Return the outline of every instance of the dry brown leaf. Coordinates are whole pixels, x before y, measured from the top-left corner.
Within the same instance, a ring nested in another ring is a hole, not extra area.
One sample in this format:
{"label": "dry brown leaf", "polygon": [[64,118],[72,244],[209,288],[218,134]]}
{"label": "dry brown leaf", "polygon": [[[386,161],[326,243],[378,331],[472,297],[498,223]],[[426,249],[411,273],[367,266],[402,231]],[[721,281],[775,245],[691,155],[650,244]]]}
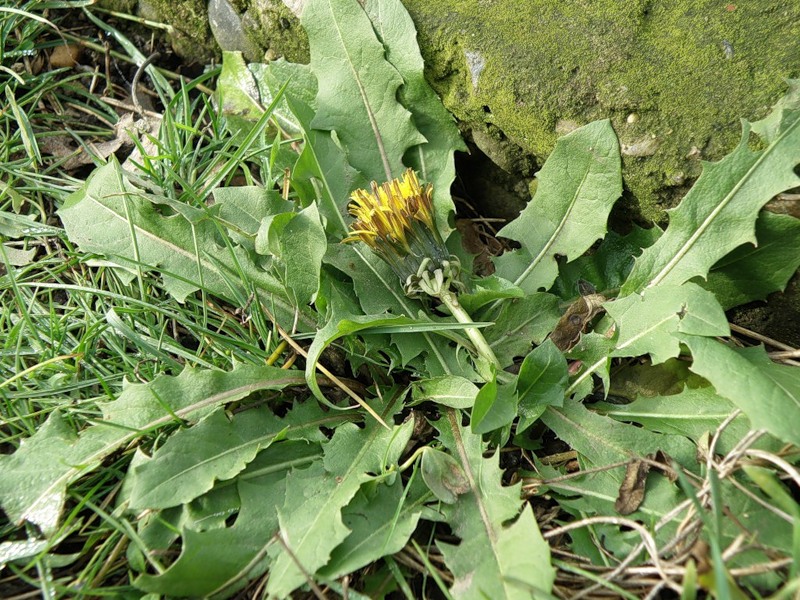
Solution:
{"label": "dry brown leaf", "polygon": [[627,466],[625,475],[622,484],[620,488],[618,497],[615,502],[615,510],[622,515],[628,515],[636,511],[644,500],[646,479],[651,467],[649,463],[638,458],[630,461]]}
{"label": "dry brown leaf", "polygon": [[622,515],[627,515],[636,511],[644,500],[647,475],[655,462],[661,465],[661,471],[673,484],[677,479],[677,474],[671,465],[672,461],[671,457],[659,449],[656,453],[647,455],[645,459],[636,458],[630,461],[627,466],[625,476],[615,503],[615,510]]}
{"label": "dry brown leaf", "polygon": [[602,309],[602,303],[606,301],[605,297],[599,294],[590,294],[581,297],[573,303],[559,320],[549,337],[560,351],[568,351],[577,343],[583,330]]}

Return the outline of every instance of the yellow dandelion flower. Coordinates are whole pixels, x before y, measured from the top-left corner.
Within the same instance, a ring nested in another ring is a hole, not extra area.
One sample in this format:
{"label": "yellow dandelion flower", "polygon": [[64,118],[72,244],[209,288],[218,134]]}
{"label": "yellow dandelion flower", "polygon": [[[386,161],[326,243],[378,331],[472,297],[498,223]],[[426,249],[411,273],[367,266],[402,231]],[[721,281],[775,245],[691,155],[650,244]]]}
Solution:
{"label": "yellow dandelion flower", "polygon": [[408,169],[401,177],[380,185],[376,182],[371,182],[370,190],[360,189],[352,193],[348,212],[356,219],[345,242],[363,242],[388,263],[404,283],[406,294],[413,296],[425,294],[435,296],[455,282],[458,286],[458,260],[449,254],[435,225],[432,199],[433,187],[429,184],[421,185],[413,169]]}

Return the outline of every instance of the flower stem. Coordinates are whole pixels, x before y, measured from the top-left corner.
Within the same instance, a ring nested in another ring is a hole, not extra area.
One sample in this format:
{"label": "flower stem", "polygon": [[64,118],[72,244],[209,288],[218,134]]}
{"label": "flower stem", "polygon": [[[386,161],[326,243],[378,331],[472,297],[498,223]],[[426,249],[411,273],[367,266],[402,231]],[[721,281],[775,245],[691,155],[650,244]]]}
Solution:
{"label": "flower stem", "polygon": [[[474,345],[476,351],[479,356],[492,365],[499,371],[502,367],[490,346],[483,335],[477,327],[469,327],[465,329],[466,333]],[[472,324],[473,320],[460,304],[456,294],[449,290],[444,290],[439,295],[439,299],[448,309],[456,320],[463,324]]]}

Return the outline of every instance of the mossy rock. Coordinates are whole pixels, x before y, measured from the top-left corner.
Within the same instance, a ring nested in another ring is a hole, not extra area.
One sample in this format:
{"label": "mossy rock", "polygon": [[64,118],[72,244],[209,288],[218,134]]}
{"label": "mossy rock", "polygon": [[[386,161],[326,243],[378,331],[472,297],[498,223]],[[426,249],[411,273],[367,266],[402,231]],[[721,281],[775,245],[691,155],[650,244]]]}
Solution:
{"label": "mossy rock", "polygon": [[662,216],[661,207],[674,205],[701,171],[702,160],[718,160],[735,146],[741,136],[740,118],[759,119],[785,90],[784,78],[800,74],[800,3],[767,2],[734,4],[705,0],[632,1],[518,0],[511,2],[468,0],[404,0],[419,30],[420,44],[429,69],[429,78],[458,119],[474,128],[491,127],[541,163],[552,149],[558,136],[592,120],[610,117],[622,145],[626,188],[639,200],[644,217],[655,220]]}
{"label": "mossy rock", "polygon": [[[419,40],[430,80],[473,141],[497,164],[516,175],[512,165],[525,164],[531,157],[540,165],[552,149],[558,136],[593,120],[610,117],[623,147],[625,188],[638,200],[644,219],[657,220],[663,217],[662,208],[674,205],[701,171],[702,160],[717,160],[733,148],[740,137],[739,118],[759,119],[782,94],[785,78],[800,75],[800,3],[771,1],[739,4],[705,0],[630,1],[604,0],[403,0],[419,29]],[[281,56],[300,62],[309,57],[305,35],[291,11],[300,11],[304,0],[211,0],[227,3],[239,14],[251,59]],[[151,6],[159,5],[159,17],[177,26],[187,40],[209,39],[208,23],[200,17],[204,2],[196,0],[143,0]],[[206,57],[206,46],[196,42],[177,49]]]}

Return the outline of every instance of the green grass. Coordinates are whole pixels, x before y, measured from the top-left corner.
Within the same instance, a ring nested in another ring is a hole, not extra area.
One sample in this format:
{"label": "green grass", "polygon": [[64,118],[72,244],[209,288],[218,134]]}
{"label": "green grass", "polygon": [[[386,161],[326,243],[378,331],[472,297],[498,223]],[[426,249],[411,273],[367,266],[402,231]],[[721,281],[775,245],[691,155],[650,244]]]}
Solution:
{"label": "green grass", "polygon": [[[126,277],[73,247],[62,233],[54,211],[84,182],[80,173],[63,169],[70,155],[53,156],[41,150],[58,137],[92,153],[94,145],[114,138],[118,112],[97,93],[110,88],[119,99],[127,92],[105,78],[104,70],[48,69],[44,58],[54,46],[65,43],[58,25],[68,19],[68,11],[47,8],[66,3],[27,2],[12,9],[0,9],[0,90],[0,192],[0,312],[0,448],[7,453],[34,434],[54,410],[60,410],[73,432],[102,417],[98,404],[118,397],[125,381],[149,381],[161,374],[178,375],[186,365],[230,370],[237,363],[265,364],[277,347],[271,326],[259,312],[251,317],[202,294],[190,295],[182,305],[164,292],[157,274],[134,273]],[[128,584],[125,548],[138,540],[132,525],[115,515],[115,502],[122,476],[136,448],[129,446],[97,472],[70,488],[64,524],[49,544],[25,560],[9,563],[0,576],[0,596],[9,597],[39,589],[43,597],[119,597],[134,590]],[[219,117],[206,91],[219,71],[210,71],[192,81],[177,81],[173,97],[161,96],[165,118],[139,162],[138,176],[165,191],[176,201],[203,207],[222,170],[226,180],[242,176],[249,181],[269,181],[267,159],[243,160],[240,147]],[[0,541],[14,541],[25,532],[3,518],[0,522]],[[67,37],[91,48],[102,48],[100,40],[85,36],[97,30],[86,28]],[[105,157],[93,155],[89,166],[103,164]],[[113,61],[133,60],[115,51]],[[102,64],[102,55],[83,56]]]}

